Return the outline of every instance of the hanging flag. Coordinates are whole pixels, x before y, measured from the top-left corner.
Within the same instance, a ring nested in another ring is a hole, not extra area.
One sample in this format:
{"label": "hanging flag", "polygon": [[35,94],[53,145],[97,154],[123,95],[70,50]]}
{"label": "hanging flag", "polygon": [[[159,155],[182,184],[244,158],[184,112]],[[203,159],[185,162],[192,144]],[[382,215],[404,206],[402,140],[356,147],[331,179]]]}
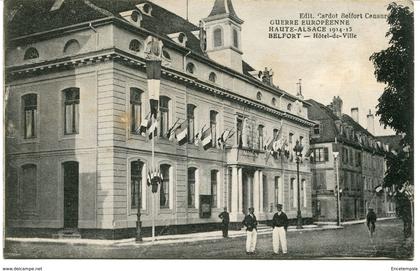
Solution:
{"label": "hanging flag", "polygon": [[158,189],[158,185],[163,181],[163,176],[159,169],[155,169],[153,170],[149,170],[148,174],[147,183],[148,186],[152,186],[152,193],[156,193]]}
{"label": "hanging flag", "polygon": [[200,130],[195,134],[194,139],[194,143],[197,147],[199,144],[200,140],[202,140],[202,137],[204,129],[206,125],[205,123]]}
{"label": "hanging flag", "polygon": [[182,145],[186,143],[187,142],[188,128],[188,120],[185,120],[182,124],[178,126],[176,130],[176,134],[175,137],[179,145]]}
{"label": "hanging flag", "polygon": [[146,118],[142,120],[140,127],[137,127],[136,130],[136,134],[141,134],[139,135],[145,136],[147,130],[151,125],[150,113],[148,114],[147,114]]}
{"label": "hanging flag", "polygon": [[151,125],[148,130],[149,136],[150,141],[152,138],[153,137],[157,137],[157,131],[158,125],[158,121],[152,117]]}
{"label": "hanging flag", "polygon": [[304,156],[304,159],[312,161],[314,156],[313,151],[312,149],[308,149]]}
{"label": "hanging flag", "polygon": [[203,132],[201,138],[200,138],[202,142],[204,150],[205,150],[209,149],[212,145],[212,140],[211,127],[209,127]]}
{"label": "hanging flag", "polygon": [[268,149],[268,145],[269,145],[271,141],[271,137],[267,138],[267,139],[264,144],[263,148],[266,152]]}
{"label": "hanging flag", "polygon": [[156,119],[157,117],[157,113],[159,109],[160,82],[161,70],[161,60],[150,59],[146,59],[146,70],[147,76],[148,92],[150,105],[151,115]]}
{"label": "hanging flag", "polygon": [[170,140],[173,138],[174,132],[177,129],[174,127],[178,127],[179,126],[175,126],[178,124],[179,120],[179,119],[178,117],[176,121],[167,132],[165,136]]}
{"label": "hanging flag", "polygon": [[218,146],[222,149],[224,149],[225,146],[228,139],[232,137],[234,135],[233,128],[229,129],[231,130],[226,130],[222,132],[222,133],[217,140],[217,142]]}

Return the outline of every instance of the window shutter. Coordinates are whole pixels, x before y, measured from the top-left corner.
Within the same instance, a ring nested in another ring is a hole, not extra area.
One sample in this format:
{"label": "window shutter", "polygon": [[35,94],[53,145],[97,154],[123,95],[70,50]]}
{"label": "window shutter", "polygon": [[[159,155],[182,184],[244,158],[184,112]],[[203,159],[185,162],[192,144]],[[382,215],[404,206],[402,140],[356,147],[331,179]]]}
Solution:
{"label": "window shutter", "polygon": [[324,147],[324,160],[327,161],[329,160],[329,155],[328,148],[326,147]]}

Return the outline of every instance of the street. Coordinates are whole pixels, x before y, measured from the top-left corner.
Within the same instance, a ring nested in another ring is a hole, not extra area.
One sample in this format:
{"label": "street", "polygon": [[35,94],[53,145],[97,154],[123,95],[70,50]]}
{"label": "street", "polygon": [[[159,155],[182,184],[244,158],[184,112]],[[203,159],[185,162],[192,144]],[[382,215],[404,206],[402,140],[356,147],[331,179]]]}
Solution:
{"label": "street", "polygon": [[373,239],[370,238],[365,224],[347,225],[343,229],[337,230],[310,231],[304,232],[291,232],[287,233],[288,254],[277,256],[272,254],[272,234],[259,234],[257,242],[257,254],[248,256],[245,252],[245,236],[233,238],[203,241],[179,244],[158,244],[146,246],[133,244],[104,246],[92,245],[59,244],[6,242],[4,252],[4,258],[121,258],[144,258],[189,259],[293,259],[308,259],[353,257],[360,258],[368,257],[377,258],[388,258],[409,259],[413,257],[413,239],[404,240],[401,221],[393,218],[393,220],[378,221],[376,234]]}

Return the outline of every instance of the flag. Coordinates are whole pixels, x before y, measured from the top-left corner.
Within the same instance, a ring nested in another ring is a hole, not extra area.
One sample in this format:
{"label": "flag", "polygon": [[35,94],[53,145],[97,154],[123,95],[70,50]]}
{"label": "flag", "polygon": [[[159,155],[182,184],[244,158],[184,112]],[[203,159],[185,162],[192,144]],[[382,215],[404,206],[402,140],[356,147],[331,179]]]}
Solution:
{"label": "flag", "polygon": [[166,139],[167,137],[170,141],[173,138],[174,132],[176,129],[175,127],[179,127],[175,125],[179,124],[178,123],[179,119],[179,117],[176,121],[167,132],[166,135]]}
{"label": "flag", "polygon": [[157,137],[157,133],[158,121],[152,117],[151,124],[149,128],[149,138],[151,141],[152,137]]}
{"label": "flag", "polygon": [[204,129],[206,125],[204,124],[200,130],[195,134],[194,138],[195,140],[194,139],[194,143],[197,147],[199,145],[199,141],[202,140],[202,137]]}
{"label": "flag", "polygon": [[147,130],[151,125],[150,112],[142,121],[140,126],[136,128],[136,134],[141,134],[139,135],[145,136]]}
{"label": "flag", "polygon": [[223,149],[224,148],[227,141],[230,138],[234,135],[233,128],[232,129],[223,131],[222,133],[217,140],[218,146]]}
{"label": "flag", "polygon": [[188,128],[188,120],[185,120],[182,124],[178,126],[176,130],[176,134],[175,137],[179,145],[182,145],[186,143],[187,142]]}
{"label": "flag", "polygon": [[205,150],[209,149],[212,145],[212,138],[211,131],[211,127],[208,127],[202,134],[201,139],[203,146],[204,150]]}
{"label": "flag", "polygon": [[314,156],[313,151],[312,149],[308,149],[304,156],[304,159],[312,161]]}
{"label": "flag", "polygon": [[159,107],[160,84],[161,68],[161,62],[160,60],[156,60],[152,59],[154,60],[146,60],[146,68],[147,78],[148,90],[150,106],[151,114],[155,119],[157,118],[157,114]]}
{"label": "flag", "polygon": [[268,150],[268,146],[271,142],[271,137],[270,137],[268,138],[267,138],[264,144],[263,149],[267,151]]}
{"label": "flag", "polygon": [[155,169],[153,170],[149,170],[148,174],[147,183],[148,186],[152,185],[152,193],[156,193],[158,188],[158,185],[162,182],[163,178],[163,176],[159,169]]}

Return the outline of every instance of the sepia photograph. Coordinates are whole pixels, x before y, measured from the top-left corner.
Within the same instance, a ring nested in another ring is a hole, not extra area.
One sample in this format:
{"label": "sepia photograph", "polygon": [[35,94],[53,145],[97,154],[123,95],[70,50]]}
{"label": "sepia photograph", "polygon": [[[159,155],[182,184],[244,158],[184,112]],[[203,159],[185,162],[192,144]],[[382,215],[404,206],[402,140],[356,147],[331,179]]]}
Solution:
{"label": "sepia photograph", "polygon": [[3,271],[48,270],[40,262],[16,260],[67,259],[144,259],[257,260],[338,260],[342,265],[348,260],[388,260],[387,270],[417,270],[414,260],[414,2],[385,0],[170,0],[4,0],[3,5],[3,215]]}

